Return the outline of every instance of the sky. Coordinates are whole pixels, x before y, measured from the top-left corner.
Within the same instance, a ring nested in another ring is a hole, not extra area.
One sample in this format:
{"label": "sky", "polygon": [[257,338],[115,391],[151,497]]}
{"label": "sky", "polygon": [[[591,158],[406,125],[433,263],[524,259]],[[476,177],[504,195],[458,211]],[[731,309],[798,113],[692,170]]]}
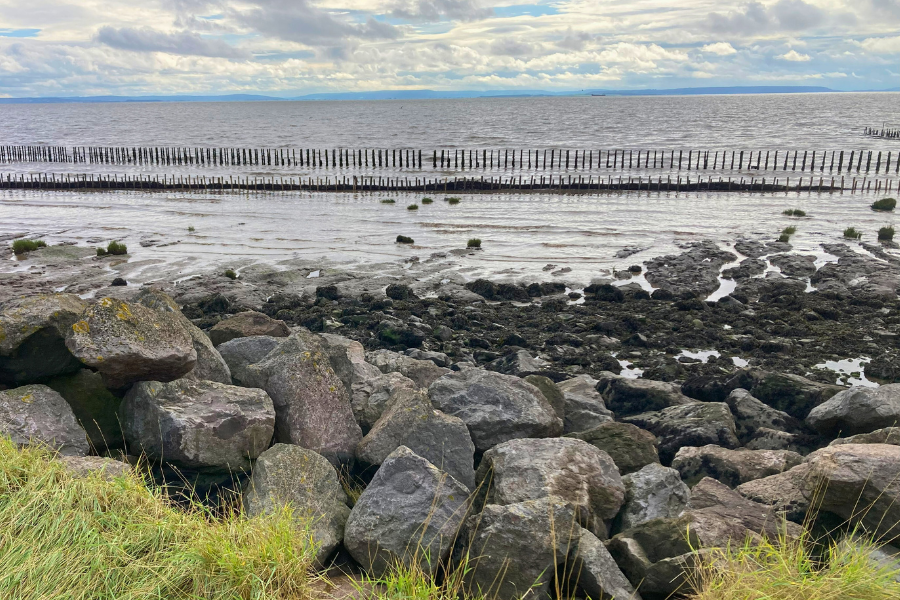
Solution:
{"label": "sky", "polygon": [[774,1],[652,0],[559,0],[523,4],[505,0],[0,0],[0,97],[262,93],[287,97],[310,93],[410,89],[457,90],[553,90],[670,88],[745,85],[813,85],[845,90],[900,88],[900,0],[778,0]]}

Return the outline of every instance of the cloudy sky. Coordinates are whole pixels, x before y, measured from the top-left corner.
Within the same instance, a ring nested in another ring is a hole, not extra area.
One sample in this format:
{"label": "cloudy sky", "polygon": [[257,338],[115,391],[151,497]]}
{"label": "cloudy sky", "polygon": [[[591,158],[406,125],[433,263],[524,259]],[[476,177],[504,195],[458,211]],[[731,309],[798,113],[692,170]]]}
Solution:
{"label": "cloudy sky", "polygon": [[285,96],[316,92],[424,88],[442,90],[657,88],[733,85],[820,85],[846,90],[900,87],[900,0],[778,0],[774,1],[656,0],[564,0],[524,4],[503,0],[0,0],[0,96],[264,93]]}

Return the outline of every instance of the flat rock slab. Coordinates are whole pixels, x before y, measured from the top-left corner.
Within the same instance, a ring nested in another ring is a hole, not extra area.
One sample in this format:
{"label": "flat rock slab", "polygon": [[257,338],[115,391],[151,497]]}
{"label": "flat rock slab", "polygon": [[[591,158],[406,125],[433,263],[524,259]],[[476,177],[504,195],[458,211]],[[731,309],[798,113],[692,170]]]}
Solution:
{"label": "flat rock slab", "polygon": [[690,485],[695,484],[705,477],[711,477],[732,488],[744,483],[784,472],[803,462],[803,457],[797,453],[785,450],[769,450],[727,449],[712,444],[701,447],[683,447],[678,450],[672,462],[672,467],[680,473],[682,479]]}
{"label": "flat rock slab", "polygon": [[64,455],[82,456],[88,453],[89,445],[85,431],[78,423],[72,409],[58,393],[45,385],[28,385],[8,390],[0,391],[0,433],[10,438],[13,443],[23,446],[35,443],[42,443]]}
{"label": "flat rock slab", "polygon": [[209,337],[212,343],[216,346],[236,338],[254,336],[288,337],[291,332],[288,326],[282,321],[273,319],[262,313],[254,311],[246,311],[222,320],[209,330]]}

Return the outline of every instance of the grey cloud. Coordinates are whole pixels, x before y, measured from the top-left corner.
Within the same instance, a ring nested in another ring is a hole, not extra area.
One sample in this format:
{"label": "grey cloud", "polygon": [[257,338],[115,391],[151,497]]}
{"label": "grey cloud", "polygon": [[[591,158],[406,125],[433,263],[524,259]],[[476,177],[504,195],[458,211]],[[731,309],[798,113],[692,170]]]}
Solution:
{"label": "grey cloud", "polygon": [[354,38],[371,40],[380,39],[396,39],[402,35],[402,30],[392,25],[376,21],[370,17],[364,24],[355,24],[347,22],[326,11],[314,6],[307,0],[256,0],[254,8],[245,11],[232,10],[228,13],[233,19],[265,35],[313,46],[330,46],[339,45],[346,40]]}
{"label": "grey cloud", "polygon": [[493,9],[480,7],[477,0],[399,0],[392,8],[390,14],[395,17],[413,21],[432,22],[445,20],[466,21],[471,21],[483,19],[494,15]]}
{"label": "grey cloud", "polygon": [[827,16],[824,11],[801,0],[780,0],[775,4],[767,7],[759,2],[754,1],[747,4],[739,11],[734,11],[726,14],[718,13],[711,13],[708,19],[708,27],[715,31],[748,35],[764,31],[796,31],[812,28],[824,23]]}
{"label": "grey cloud", "polygon": [[165,52],[170,54],[216,57],[243,60],[251,58],[251,53],[231,46],[224,41],[204,38],[193,32],[187,31],[181,31],[173,33],[167,33],[148,28],[116,28],[109,26],[104,26],[96,33],[96,40],[108,46],[118,49],[139,52]]}
{"label": "grey cloud", "polygon": [[536,45],[511,38],[501,38],[492,43],[490,47],[491,54],[497,56],[510,56],[520,58],[525,58],[533,56],[536,50]]}
{"label": "grey cloud", "polygon": [[585,32],[575,32],[570,27],[563,38],[556,45],[563,49],[579,51],[583,49],[589,42],[594,40],[595,36]]}

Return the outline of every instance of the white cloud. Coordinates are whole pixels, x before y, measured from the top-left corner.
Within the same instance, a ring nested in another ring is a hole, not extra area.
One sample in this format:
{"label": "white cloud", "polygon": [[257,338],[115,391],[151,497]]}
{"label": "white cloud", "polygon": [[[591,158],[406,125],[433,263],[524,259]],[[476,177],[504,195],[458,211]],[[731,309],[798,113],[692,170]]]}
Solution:
{"label": "white cloud", "polygon": [[700,49],[704,52],[715,54],[721,56],[726,56],[736,54],[737,52],[731,44],[727,42],[719,42],[705,45]]}
{"label": "white cloud", "polygon": [[799,53],[795,50],[792,49],[784,54],[778,56],[777,58],[788,61],[795,62],[807,62],[811,60],[810,56],[806,54]]}
{"label": "white cloud", "polygon": [[861,47],[870,52],[881,54],[885,54],[900,53],[900,36],[894,37],[868,38],[861,42]]}

